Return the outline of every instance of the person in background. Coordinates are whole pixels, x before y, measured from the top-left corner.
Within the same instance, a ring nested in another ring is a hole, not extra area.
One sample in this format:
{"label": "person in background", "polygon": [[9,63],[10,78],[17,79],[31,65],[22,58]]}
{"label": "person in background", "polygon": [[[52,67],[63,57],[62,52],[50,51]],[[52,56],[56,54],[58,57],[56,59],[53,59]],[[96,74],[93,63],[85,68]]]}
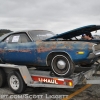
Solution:
{"label": "person in background", "polygon": [[92,40],[93,38],[91,34],[92,33],[87,33],[89,34],[83,34],[82,36],[82,40]]}

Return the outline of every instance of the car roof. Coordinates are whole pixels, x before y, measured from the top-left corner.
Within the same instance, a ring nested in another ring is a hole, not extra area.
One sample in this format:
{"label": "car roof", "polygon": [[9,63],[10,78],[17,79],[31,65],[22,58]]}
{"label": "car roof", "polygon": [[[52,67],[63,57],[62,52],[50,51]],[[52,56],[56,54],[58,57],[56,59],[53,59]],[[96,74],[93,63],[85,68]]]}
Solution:
{"label": "car roof", "polygon": [[12,34],[15,34],[21,32],[31,33],[29,32],[33,33],[31,32],[35,33],[33,32],[38,31],[42,32],[40,31],[44,32],[43,31],[47,32],[51,32],[52,31],[44,30],[20,30],[22,31],[18,31],[7,33],[5,34],[0,37],[0,41],[1,41],[8,36]]}

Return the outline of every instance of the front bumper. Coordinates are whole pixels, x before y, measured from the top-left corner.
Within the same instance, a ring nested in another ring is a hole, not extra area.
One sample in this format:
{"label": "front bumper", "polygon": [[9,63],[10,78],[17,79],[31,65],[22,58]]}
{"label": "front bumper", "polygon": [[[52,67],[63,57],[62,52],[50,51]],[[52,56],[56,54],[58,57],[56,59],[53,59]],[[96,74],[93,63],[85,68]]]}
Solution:
{"label": "front bumper", "polygon": [[87,59],[91,59],[96,57],[97,56],[93,53],[90,53],[88,57],[87,58]]}
{"label": "front bumper", "polygon": [[92,48],[93,52],[89,54],[89,57],[88,55],[87,59],[91,59],[95,58],[99,56],[100,58],[100,44],[94,44]]}
{"label": "front bumper", "polygon": [[100,56],[100,44],[94,44],[92,48],[94,54],[98,56],[99,54]]}
{"label": "front bumper", "polygon": [[98,53],[90,53],[88,57],[86,58],[88,59],[92,59],[97,57],[100,56],[100,52],[96,52]]}

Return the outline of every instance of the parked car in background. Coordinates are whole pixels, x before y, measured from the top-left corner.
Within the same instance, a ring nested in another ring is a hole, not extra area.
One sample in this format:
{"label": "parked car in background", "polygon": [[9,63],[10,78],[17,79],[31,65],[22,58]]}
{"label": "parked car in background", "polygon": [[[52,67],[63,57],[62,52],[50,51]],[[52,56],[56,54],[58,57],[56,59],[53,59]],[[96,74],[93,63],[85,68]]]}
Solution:
{"label": "parked car in background", "polygon": [[[97,58],[100,54],[100,40],[96,40],[91,41],[83,40],[76,38],[76,37],[81,35],[85,33],[86,34],[87,32],[87,34],[93,31],[96,31],[100,29],[100,26],[93,25],[89,25],[87,26],[81,27],[73,30],[56,35],[53,33],[49,31],[45,30],[29,30],[25,31],[13,32],[6,34],[1,37],[0,38],[0,62],[3,63],[7,63],[21,65],[25,65],[28,67],[33,66],[37,68],[38,67],[44,68],[45,67],[50,68],[50,69],[55,75],[60,76],[66,77],[69,76],[74,72],[76,63],[77,64],[83,64],[81,63],[89,64],[93,63],[92,61]],[[75,39],[72,38],[74,37]]]}
{"label": "parked car in background", "polygon": [[93,38],[99,40],[100,39],[100,35],[93,35]]}

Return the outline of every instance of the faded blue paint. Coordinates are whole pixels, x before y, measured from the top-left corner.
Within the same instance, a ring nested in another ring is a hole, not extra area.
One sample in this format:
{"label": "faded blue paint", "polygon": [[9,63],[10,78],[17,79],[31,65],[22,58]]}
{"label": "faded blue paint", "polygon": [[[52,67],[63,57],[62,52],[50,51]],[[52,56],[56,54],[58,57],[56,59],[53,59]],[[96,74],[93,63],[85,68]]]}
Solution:
{"label": "faded blue paint", "polygon": [[[7,63],[19,64],[26,65],[44,66],[46,66],[46,59],[48,55],[51,51],[56,52],[64,52],[68,53],[74,62],[80,61],[82,60],[86,60],[88,56],[91,51],[92,47],[92,46],[91,44],[91,49],[89,50],[90,47],[88,42],[85,43],[85,45],[82,41],[81,43],[77,42],[65,42],[67,43],[59,41],[58,42],[54,41],[56,42],[37,42],[21,43],[7,43],[1,42],[0,44],[0,48],[2,48],[2,51],[0,52],[0,56],[3,61]],[[78,51],[83,51],[86,52],[82,55],[77,54]],[[82,46],[83,44],[83,48]]]}
{"label": "faded blue paint", "polygon": [[36,45],[34,42],[29,42],[31,43],[13,43],[9,44],[11,43],[6,44],[6,45],[4,56],[3,60],[4,58],[4,62],[10,63],[21,64],[33,64],[34,62],[34,65],[37,61],[37,58]]}
{"label": "faded blue paint", "polygon": [[[38,57],[40,58],[42,62],[40,62],[41,65],[45,65],[46,64],[46,60],[47,56],[51,51],[56,52],[65,52],[69,54],[73,61],[74,62],[78,62],[83,60],[87,60],[88,55],[89,57],[90,52],[92,52],[92,45],[90,50],[89,48],[90,46],[89,47],[89,43],[86,42],[84,45],[84,42],[80,43],[76,42],[78,43],[69,43],[69,46],[65,47],[64,44],[66,44],[62,42],[62,45],[60,41],[60,44],[58,40],[56,47],[57,48],[55,48],[51,50],[45,51],[47,52],[42,52],[38,53]],[[77,54],[78,50],[79,51],[83,51],[85,53],[81,55]],[[48,41],[47,45],[49,43]],[[72,49],[69,48],[70,46],[71,48]],[[83,48],[82,46],[83,44]],[[49,46],[50,48],[50,45]]]}
{"label": "faded blue paint", "polygon": [[[35,41],[24,43],[9,43],[3,42],[3,38],[4,39],[8,36],[15,33],[12,33],[14,32],[7,34],[2,36],[0,39],[1,43],[0,41],[0,60],[1,58],[3,62],[8,63],[18,64],[25,65],[43,66],[46,66],[46,60],[48,55],[52,52],[64,52],[70,55],[71,58],[75,63],[87,60],[87,58],[92,51],[93,53],[92,49],[92,45],[93,47],[94,43],[82,41],[50,41],[50,38],[49,40],[48,38],[49,41],[45,40],[47,41]],[[78,51],[82,51],[85,53],[80,55],[78,54],[77,54]],[[63,35],[67,35],[67,31],[66,34],[65,33],[61,35],[58,35],[58,37],[63,36]],[[91,26],[87,28],[92,29],[90,28],[95,26]],[[74,33],[72,32],[71,32],[72,34]]]}

